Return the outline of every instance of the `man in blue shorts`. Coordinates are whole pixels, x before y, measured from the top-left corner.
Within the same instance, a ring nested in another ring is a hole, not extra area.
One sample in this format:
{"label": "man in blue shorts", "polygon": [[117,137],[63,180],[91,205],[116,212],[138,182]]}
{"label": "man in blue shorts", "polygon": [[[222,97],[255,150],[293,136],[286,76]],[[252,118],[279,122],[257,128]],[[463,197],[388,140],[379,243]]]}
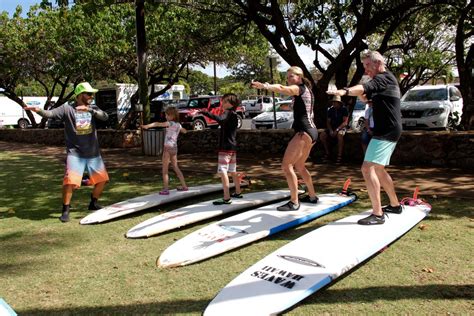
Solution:
{"label": "man in blue shorts", "polygon": [[90,83],[84,82],[77,85],[74,91],[75,101],[71,103],[61,105],[57,108],[48,111],[35,107],[28,107],[27,109],[36,112],[42,117],[58,119],[63,121],[65,126],[64,129],[67,152],[66,165],[62,191],[63,201],[62,215],[59,219],[63,222],[69,222],[70,203],[74,189],[81,187],[82,177],[86,167],[89,175],[89,184],[94,185],[94,187],[88,209],[95,210],[102,208],[97,202],[109,178],[100,153],[95,120],[98,119],[104,121],[108,119],[108,114],[92,103],[95,94],[98,90],[91,87]]}
{"label": "man in blue shorts", "polygon": [[[393,213],[400,214],[403,210],[397,198],[392,178],[384,168],[389,164],[391,156],[401,135],[402,129],[400,103],[400,91],[398,82],[394,75],[386,69],[384,57],[377,51],[369,51],[362,56],[365,72],[372,80],[364,84],[342,89],[327,92],[328,94],[337,95],[359,96],[363,100],[371,99],[373,104],[373,117],[374,123],[373,136],[369,143],[361,170],[367,187],[368,194],[372,204],[373,212],[370,216],[359,220],[358,224],[365,225],[383,224],[385,220],[385,213]],[[387,194],[390,200],[390,204],[382,208],[380,194],[381,186]]]}

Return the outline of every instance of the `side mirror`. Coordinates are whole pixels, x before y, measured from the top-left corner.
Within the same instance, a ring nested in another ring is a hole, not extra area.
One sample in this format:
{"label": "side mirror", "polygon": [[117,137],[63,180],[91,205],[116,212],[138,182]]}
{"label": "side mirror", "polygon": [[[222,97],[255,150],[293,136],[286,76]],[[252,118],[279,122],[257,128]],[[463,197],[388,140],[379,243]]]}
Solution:
{"label": "side mirror", "polygon": [[452,95],[450,98],[450,101],[456,101],[460,100],[460,97],[456,95]]}

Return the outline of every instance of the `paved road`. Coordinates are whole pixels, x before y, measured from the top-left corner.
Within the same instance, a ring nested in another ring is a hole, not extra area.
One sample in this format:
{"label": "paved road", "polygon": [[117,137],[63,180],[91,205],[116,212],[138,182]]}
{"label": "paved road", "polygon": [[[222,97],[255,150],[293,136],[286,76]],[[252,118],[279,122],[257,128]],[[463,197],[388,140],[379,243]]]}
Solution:
{"label": "paved road", "polygon": [[243,120],[241,129],[251,129],[251,119],[249,118],[247,118]]}

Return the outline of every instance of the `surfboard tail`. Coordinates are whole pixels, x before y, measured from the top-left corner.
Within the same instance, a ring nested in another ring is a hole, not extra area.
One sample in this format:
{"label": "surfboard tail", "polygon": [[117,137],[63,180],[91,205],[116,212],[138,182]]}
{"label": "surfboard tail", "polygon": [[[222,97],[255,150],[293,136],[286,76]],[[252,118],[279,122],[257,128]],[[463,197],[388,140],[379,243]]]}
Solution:
{"label": "surfboard tail", "polygon": [[407,197],[403,198],[400,202],[400,204],[404,205],[413,206],[423,205],[431,209],[432,207],[427,201],[423,199],[418,197],[419,195],[419,189],[417,186],[415,189],[412,197]]}

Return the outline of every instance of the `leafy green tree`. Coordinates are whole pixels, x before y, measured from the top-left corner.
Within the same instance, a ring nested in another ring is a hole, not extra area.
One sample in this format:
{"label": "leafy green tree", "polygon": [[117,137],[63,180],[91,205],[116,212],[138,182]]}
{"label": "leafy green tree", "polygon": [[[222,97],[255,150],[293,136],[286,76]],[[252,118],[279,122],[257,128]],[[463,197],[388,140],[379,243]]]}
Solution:
{"label": "leafy green tree", "polygon": [[[325,110],[328,97],[325,92],[333,79],[337,87],[352,85],[359,82],[364,72],[360,58],[360,53],[368,47],[367,37],[377,33],[381,35],[381,40],[377,47],[370,47],[384,53],[391,49],[388,44],[400,24],[413,14],[423,9],[449,2],[449,0],[442,0],[435,2],[422,2],[414,0],[406,0],[389,2],[381,1],[302,1],[282,3],[276,0],[253,1],[233,0],[239,9],[229,8],[255,24],[276,51],[288,64],[298,66],[302,68],[307,78],[312,78],[311,73],[304,64],[297,51],[297,44],[304,44],[312,48],[315,52],[315,59],[313,63],[316,70],[322,74],[320,79],[314,83],[314,90],[316,98],[316,110],[319,120],[318,124],[322,123],[326,114]],[[341,44],[341,49],[335,54],[331,53],[327,47],[335,44]],[[352,75],[349,70],[354,63],[357,70]]]}
{"label": "leafy green tree", "polygon": [[187,77],[186,82],[189,84],[190,88],[190,94],[193,95],[198,95],[207,94],[211,91],[213,90],[213,83],[212,78],[202,72],[195,70],[190,70]]}
{"label": "leafy green tree", "polygon": [[[387,64],[394,73],[400,77],[400,86],[402,93],[417,85],[421,85],[432,82],[436,82],[440,80],[446,81],[453,76],[451,74],[452,69],[455,64],[455,57],[453,37],[455,32],[454,28],[449,26],[444,10],[439,11],[439,8],[433,7],[415,13],[410,16],[398,26],[392,37],[386,45],[387,51],[385,55],[387,58]],[[378,34],[374,34],[369,39],[369,46],[379,47],[383,39]]]}
{"label": "leafy green tree", "polygon": [[[25,65],[29,57],[29,53],[27,49],[27,33],[25,25],[26,23],[25,19],[20,16],[22,12],[21,7],[17,8],[11,19],[5,11],[0,14],[0,57],[1,61],[0,70],[0,93],[16,102],[22,107],[26,106],[20,97],[16,94],[16,90],[19,85],[25,82],[27,75],[27,69]],[[33,126],[36,126],[35,118],[30,111],[25,111]]]}
{"label": "leafy green tree", "polygon": [[219,92],[219,94],[233,93],[239,96],[242,96],[248,89],[243,82],[236,82],[235,83],[231,83],[220,87]]}
{"label": "leafy green tree", "polygon": [[27,42],[30,55],[27,66],[29,76],[44,86],[45,94],[50,98],[54,95],[58,95],[59,99],[55,106],[60,105],[72,97],[74,86],[81,81],[91,81],[115,78],[123,75],[124,71],[120,64],[126,64],[125,60],[119,58],[122,51],[128,47],[127,38],[121,22],[123,16],[128,17],[128,12],[123,6],[113,11],[99,11],[91,17],[81,6],[75,6],[71,8],[63,7],[56,9],[33,9],[30,13],[27,20],[27,30],[29,34]]}

